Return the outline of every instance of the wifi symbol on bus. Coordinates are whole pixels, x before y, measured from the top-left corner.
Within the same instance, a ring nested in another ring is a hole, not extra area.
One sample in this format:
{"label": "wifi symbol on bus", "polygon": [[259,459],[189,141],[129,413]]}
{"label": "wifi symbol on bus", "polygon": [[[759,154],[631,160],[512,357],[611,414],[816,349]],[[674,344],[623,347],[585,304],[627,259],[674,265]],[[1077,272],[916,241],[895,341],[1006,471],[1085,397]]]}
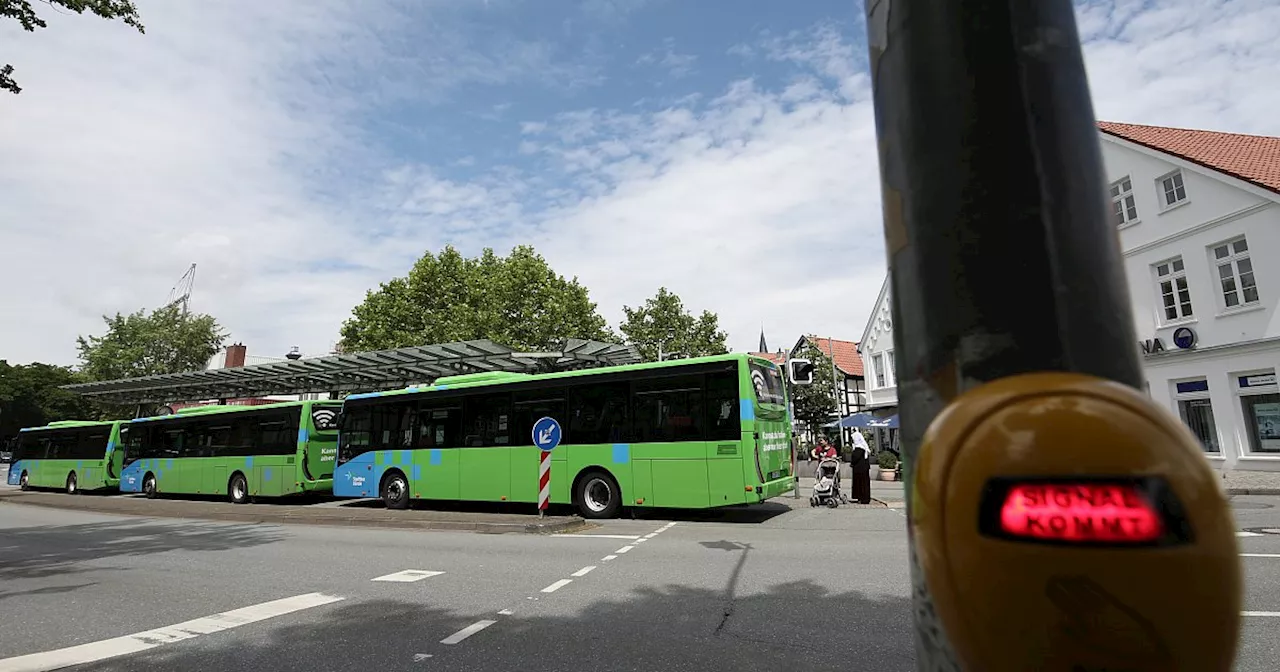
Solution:
{"label": "wifi symbol on bus", "polygon": [[316,429],[328,429],[333,428],[336,423],[337,413],[334,409],[321,408],[313,411],[312,418]]}

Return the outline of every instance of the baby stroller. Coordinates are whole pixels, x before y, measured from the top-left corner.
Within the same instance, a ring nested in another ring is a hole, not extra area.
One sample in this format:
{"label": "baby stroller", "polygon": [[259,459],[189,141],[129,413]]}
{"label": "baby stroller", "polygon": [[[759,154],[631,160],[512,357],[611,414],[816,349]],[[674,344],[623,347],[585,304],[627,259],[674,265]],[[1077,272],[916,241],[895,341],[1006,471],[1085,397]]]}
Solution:
{"label": "baby stroller", "polygon": [[836,508],[842,503],[848,504],[849,500],[842,492],[840,488],[840,460],[833,458],[825,458],[820,461],[817,469],[814,489],[810,499],[811,508],[826,504],[829,508]]}

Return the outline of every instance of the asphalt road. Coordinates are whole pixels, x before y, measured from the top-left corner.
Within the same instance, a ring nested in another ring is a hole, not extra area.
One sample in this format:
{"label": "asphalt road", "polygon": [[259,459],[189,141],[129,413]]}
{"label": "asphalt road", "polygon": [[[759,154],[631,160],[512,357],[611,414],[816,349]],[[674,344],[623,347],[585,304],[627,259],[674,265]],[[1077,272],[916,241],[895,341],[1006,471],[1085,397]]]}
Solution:
{"label": "asphalt road", "polygon": [[[829,670],[915,670],[905,558],[905,521],[900,511],[885,508],[789,509],[785,502],[742,515],[624,518],[569,536],[366,529],[126,518],[0,503],[0,672],[82,663],[75,670],[522,670]],[[1248,579],[1246,610],[1280,614],[1280,536],[1262,531],[1280,527],[1280,498],[1237,497],[1239,528],[1259,531],[1240,539]],[[1280,616],[1251,616],[1246,618],[1238,670],[1272,671],[1280,657]]]}

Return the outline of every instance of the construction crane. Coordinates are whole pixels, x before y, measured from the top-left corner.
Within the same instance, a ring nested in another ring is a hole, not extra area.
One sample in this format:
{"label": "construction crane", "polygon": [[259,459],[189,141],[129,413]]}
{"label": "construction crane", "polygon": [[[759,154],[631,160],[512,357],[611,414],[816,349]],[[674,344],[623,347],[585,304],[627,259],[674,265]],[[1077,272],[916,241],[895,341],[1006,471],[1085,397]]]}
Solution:
{"label": "construction crane", "polygon": [[165,310],[177,304],[181,304],[181,308],[184,315],[188,313],[188,305],[190,297],[194,287],[196,268],[196,264],[193,263],[172,289],[164,306]]}

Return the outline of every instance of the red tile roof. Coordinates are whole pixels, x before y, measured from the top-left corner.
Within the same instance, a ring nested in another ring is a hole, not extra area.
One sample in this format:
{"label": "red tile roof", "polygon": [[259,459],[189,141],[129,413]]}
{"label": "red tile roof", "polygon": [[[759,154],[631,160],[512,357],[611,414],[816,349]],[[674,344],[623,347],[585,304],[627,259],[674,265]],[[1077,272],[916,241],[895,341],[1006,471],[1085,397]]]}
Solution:
{"label": "red tile roof", "polygon": [[1108,122],[1097,122],[1101,132],[1163,152],[1246,181],[1274,192],[1280,193],[1280,138],[1275,137]]}
{"label": "red tile roof", "polygon": [[861,355],[857,351],[857,342],[823,338],[813,336],[806,336],[808,342],[830,358],[834,343],[834,357],[837,368],[851,376],[865,376],[863,363]]}
{"label": "red tile roof", "polygon": [[755,356],[767,359],[780,366],[784,365],[786,360],[786,353],[771,353],[749,352],[749,355]]}

